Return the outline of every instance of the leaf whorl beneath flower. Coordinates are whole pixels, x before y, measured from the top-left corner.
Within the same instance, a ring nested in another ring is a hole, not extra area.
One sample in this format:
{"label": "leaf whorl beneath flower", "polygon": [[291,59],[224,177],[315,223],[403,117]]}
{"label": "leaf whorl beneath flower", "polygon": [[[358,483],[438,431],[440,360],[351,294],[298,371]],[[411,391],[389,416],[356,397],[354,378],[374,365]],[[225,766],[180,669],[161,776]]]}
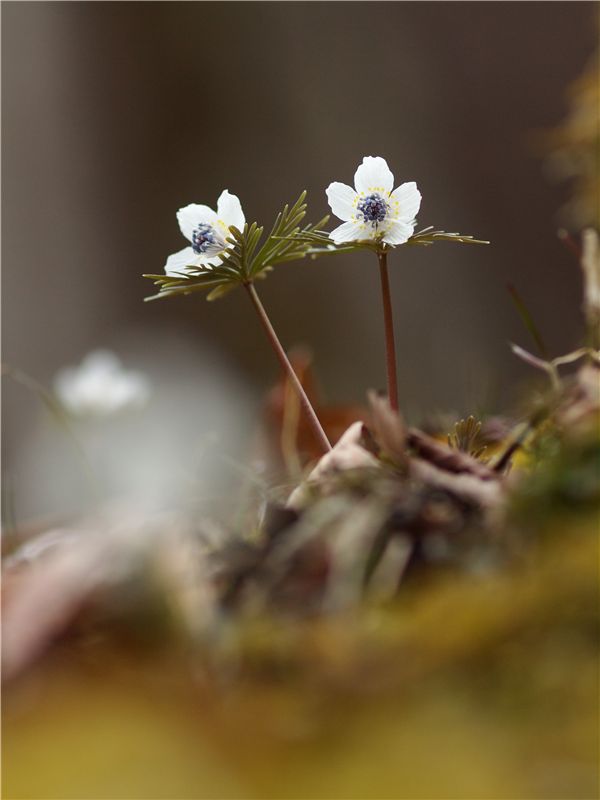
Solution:
{"label": "leaf whorl beneath flower", "polygon": [[292,236],[295,241],[305,244],[309,247],[307,254],[313,258],[329,255],[333,255],[361,250],[381,251],[382,249],[389,250],[405,245],[418,246],[429,246],[439,241],[467,244],[490,244],[488,240],[477,239],[471,235],[464,235],[459,233],[436,230],[431,225],[414,234],[402,245],[395,245],[384,244],[382,240],[370,239],[345,242],[340,244],[335,244],[330,237],[329,232],[320,229],[316,225],[313,230],[306,232],[301,230]]}
{"label": "leaf whorl beneath flower", "polygon": [[208,291],[207,300],[217,299],[237,287],[265,277],[278,264],[305,258],[311,248],[301,238],[309,235],[327,223],[328,217],[321,218],[318,223],[300,226],[306,215],[305,191],[290,208],[287,204],[277,216],[270,232],[261,245],[264,229],[255,222],[250,225],[246,223],[241,231],[234,227],[230,228],[227,249],[220,254],[221,264],[215,265],[190,266],[178,275],[143,275],[159,287],[159,292],[145,299],[150,300],[170,296],[185,295],[200,291]]}

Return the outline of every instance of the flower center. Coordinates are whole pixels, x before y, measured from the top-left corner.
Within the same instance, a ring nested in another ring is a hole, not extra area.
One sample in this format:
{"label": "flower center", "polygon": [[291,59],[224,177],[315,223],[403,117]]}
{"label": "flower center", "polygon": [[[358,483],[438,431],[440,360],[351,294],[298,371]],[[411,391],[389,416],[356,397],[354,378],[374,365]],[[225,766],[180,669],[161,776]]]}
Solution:
{"label": "flower center", "polygon": [[217,243],[214,229],[211,225],[204,223],[200,223],[194,230],[192,234],[192,248],[196,254],[201,255],[207,252],[209,248]]}
{"label": "flower center", "polygon": [[376,224],[384,221],[389,209],[388,204],[381,195],[376,192],[361,199],[357,206],[357,210],[361,213],[365,222]]}

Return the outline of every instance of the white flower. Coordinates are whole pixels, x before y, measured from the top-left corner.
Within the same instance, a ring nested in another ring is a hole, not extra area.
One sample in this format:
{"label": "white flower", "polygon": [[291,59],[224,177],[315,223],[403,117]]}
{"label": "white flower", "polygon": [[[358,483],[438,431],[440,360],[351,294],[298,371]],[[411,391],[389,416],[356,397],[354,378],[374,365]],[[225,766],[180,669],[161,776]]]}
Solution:
{"label": "white flower", "polygon": [[177,216],[180,228],[184,236],[191,242],[190,246],[170,256],[165,264],[165,274],[177,277],[189,266],[209,266],[221,264],[221,259],[217,256],[230,246],[226,241],[232,226],[242,230],[245,223],[245,217],[238,198],[225,189],[218,198],[217,213],[206,205],[191,204],[179,210]]}
{"label": "white flower", "polygon": [[394,177],[385,160],[380,157],[365,156],[354,177],[355,190],[345,184],[338,182],[331,183],[326,191],[330,207],[334,215],[343,220],[343,224],[332,231],[329,236],[336,244],[359,240],[380,240],[390,245],[397,245],[405,243],[413,233],[416,223],[415,217],[419,210],[421,201],[421,195],[415,182],[404,183],[393,191]]}
{"label": "white flower", "polygon": [[54,382],[55,393],[63,406],[74,415],[106,416],[125,409],[141,407],[147,400],[150,392],[148,379],[140,372],[125,370],[116,355],[106,350],[96,350],[86,356],[79,367],[62,369],[56,376]]}

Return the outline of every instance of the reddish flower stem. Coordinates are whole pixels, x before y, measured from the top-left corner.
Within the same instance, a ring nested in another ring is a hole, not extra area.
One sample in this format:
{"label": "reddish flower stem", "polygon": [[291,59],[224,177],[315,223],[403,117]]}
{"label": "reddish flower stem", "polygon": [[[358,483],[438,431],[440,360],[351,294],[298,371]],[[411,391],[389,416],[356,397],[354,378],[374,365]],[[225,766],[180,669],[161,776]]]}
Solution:
{"label": "reddish flower stem", "polygon": [[264,330],[273,348],[285,375],[289,380],[298,395],[301,405],[309,420],[316,436],[324,452],[330,451],[332,447],[303,387],[294,370],[276,333],[252,283],[245,283],[245,287],[258,315]]}
{"label": "reddish flower stem", "polygon": [[383,251],[378,252],[383,306],[386,348],[387,385],[390,404],[393,410],[398,411],[399,407],[398,398],[395,342],[394,333],[393,318],[388,271],[387,266],[387,253]]}

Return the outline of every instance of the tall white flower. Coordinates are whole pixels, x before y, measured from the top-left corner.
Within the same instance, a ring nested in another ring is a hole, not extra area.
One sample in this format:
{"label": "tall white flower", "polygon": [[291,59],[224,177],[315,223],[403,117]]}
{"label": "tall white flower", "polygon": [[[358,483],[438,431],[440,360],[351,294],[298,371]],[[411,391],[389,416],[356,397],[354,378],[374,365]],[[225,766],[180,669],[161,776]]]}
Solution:
{"label": "tall white flower", "polygon": [[125,370],[116,355],[106,350],[96,350],[87,355],[78,367],[61,369],[57,374],[54,381],[55,392],[60,402],[70,413],[80,416],[106,416],[122,410],[141,407],[147,400],[150,392],[149,383],[145,375],[137,371]]}
{"label": "tall white flower", "polygon": [[330,238],[337,244],[351,241],[370,240],[380,240],[390,245],[397,245],[405,243],[413,233],[421,201],[421,195],[415,182],[404,183],[392,191],[394,184],[394,177],[383,157],[366,156],[354,175],[355,190],[345,184],[338,182],[331,183],[326,191],[331,211],[344,223],[330,233]]}
{"label": "tall white flower", "polygon": [[238,198],[225,189],[218,198],[216,212],[205,205],[191,204],[179,210],[177,216],[181,231],[192,245],[168,257],[165,267],[165,273],[175,277],[183,272],[190,266],[208,266],[221,264],[219,256],[225,249],[231,246],[226,241],[232,226],[242,230],[245,223],[245,217]]}

